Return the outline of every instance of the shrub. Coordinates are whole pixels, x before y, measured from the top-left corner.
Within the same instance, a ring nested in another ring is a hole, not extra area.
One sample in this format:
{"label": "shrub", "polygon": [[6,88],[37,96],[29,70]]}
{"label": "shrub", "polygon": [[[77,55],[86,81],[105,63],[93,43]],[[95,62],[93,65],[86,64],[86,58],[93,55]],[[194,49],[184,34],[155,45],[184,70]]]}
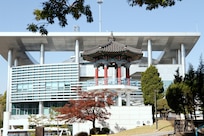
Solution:
{"label": "shrub", "polygon": [[102,128],[102,129],[100,133],[101,134],[109,134],[110,133],[110,129],[106,127]]}
{"label": "shrub", "polygon": [[74,136],[88,136],[88,133],[86,132],[79,132],[79,133]]}
{"label": "shrub", "polygon": [[90,135],[99,134],[100,132],[100,128],[94,128],[90,129]]}

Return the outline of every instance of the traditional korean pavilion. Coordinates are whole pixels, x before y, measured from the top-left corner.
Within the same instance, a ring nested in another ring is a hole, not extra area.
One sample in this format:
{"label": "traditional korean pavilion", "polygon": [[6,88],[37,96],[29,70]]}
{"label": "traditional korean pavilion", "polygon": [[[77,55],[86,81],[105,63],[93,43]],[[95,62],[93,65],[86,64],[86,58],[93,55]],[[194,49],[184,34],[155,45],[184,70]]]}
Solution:
{"label": "traditional korean pavilion", "polygon": [[[142,58],[143,54],[141,49],[138,49],[118,42],[112,37],[107,44],[103,45],[96,46],[93,48],[84,51],[82,54],[83,59],[91,62],[94,63],[95,71],[95,85],[97,86],[102,86],[97,89],[96,87],[94,90],[100,90],[101,87],[105,89],[110,89],[117,90],[119,98],[120,98],[120,94],[128,91],[129,93],[135,91],[135,87],[131,88],[130,79],[130,66],[132,61],[138,60]],[[108,69],[111,67],[115,68],[116,77],[117,81],[114,83],[114,87],[113,88],[113,84],[109,84],[108,73]],[[98,80],[98,71],[99,67],[103,67],[104,73],[104,83],[99,85]],[[121,69],[123,66],[125,69],[125,79],[122,83],[121,78],[121,74],[122,76]],[[119,105],[121,105],[121,99],[119,99],[120,103]],[[112,87],[110,88],[111,85]]]}

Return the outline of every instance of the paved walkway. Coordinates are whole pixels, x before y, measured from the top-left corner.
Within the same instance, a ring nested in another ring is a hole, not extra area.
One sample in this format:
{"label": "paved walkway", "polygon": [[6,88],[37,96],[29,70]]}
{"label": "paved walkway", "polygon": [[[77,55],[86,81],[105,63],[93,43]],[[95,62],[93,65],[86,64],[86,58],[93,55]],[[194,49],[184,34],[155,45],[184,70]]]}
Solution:
{"label": "paved walkway", "polygon": [[173,136],[174,132],[172,131],[156,131],[158,132],[144,134],[137,134],[131,136]]}

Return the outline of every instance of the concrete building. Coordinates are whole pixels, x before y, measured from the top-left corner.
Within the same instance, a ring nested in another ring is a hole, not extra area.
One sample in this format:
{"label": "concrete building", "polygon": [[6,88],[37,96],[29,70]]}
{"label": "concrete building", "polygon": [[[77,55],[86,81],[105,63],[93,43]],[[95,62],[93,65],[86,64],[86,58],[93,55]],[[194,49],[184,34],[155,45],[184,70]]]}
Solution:
{"label": "concrete building", "polygon": [[[128,129],[140,126],[144,123],[150,125],[152,124],[151,115],[151,107],[143,105],[143,100],[140,83],[141,72],[144,72],[148,66],[155,65],[160,73],[165,89],[173,81],[175,72],[179,68],[180,73],[184,76],[186,68],[185,58],[196,44],[200,36],[200,33],[192,32],[127,32],[69,32],[65,33],[61,32],[49,33],[46,37],[36,33],[14,32],[0,32],[0,53],[8,62],[8,75],[7,98],[6,112],[4,114],[4,119],[3,136],[6,136],[8,132],[12,135],[19,127],[23,132],[31,129],[28,119],[29,114],[44,115],[48,115],[51,107],[63,106],[68,100],[78,98],[76,90],[79,85],[84,91],[96,89],[94,78],[96,75],[93,63],[82,59],[81,53],[85,50],[101,45],[107,44],[110,38],[114,37],[115,41],[134,48],[141,49],[144,55],[141,59],[132,61],[129,69],[129,73],[131,84],[119,86],[118,85],[102,84],[103,87],[115,90],[119,89],[125,92],[128,88],[132,90],[130,95],[128,97],[128,106],[123,106],[119,103],[127,96],[125,94],[118,98],[118,105],[110,109],[112,113],[116,113],[111,116],[108,122],[112,131],[117,132],[115,125],[117,124],[122,128]],[[45,53],[51,51],[71,51],[75,53],[74,57],[64,56],[64,62],[49,64],[45,64]],[[87,130],[91,128],[91,126],[78,123],[79,124],[72,124],[73,134],[82,130]],[[110,68],[108,71],[106,78],[110,79],[114,81],[115,70]],[[39,64],[29,54],[30,51],[34,51],[39,52]],[[126,72],[125,68],[121,68],[120,79],[126,79]],[[98,68],[98,78],[104,78],[104,72],[103,68]],[[129,113],[122,112],[124,108],[129,108]],[[122,115],[129,118],[121,118],[121,113]],[[52,124],[60,125],[56,121]],[[141,111],[145,111],[146,115],[142,114]],[[154,54],[157,54],[157,58],[154,58]]]}

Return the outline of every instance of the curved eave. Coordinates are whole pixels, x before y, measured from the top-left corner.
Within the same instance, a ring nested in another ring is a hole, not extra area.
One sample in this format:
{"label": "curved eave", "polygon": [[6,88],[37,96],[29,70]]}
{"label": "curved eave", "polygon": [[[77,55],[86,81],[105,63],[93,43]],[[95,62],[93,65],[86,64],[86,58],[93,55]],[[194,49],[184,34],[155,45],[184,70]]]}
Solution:
{"label": "curved eave", "polygon": [[125,58],[130,58],[132,61],[137,60],[141,58],[143,54],[141,50],[141,49],[134,48],[124,44],[115,41],[111,41],[104,45],[97,46],[94,48],[88,49],[90,50],[85,50],[82,54],[83,59],[87,60],[88,61],[95,61],[96,58],[100,58],[104,56],[109,56],[113,58],[119,56],[125,56]]}
{"label": "curved eave", "polygon": [[140,53],[136,52],[127,51],[115,52],[109,52],[97,51],[99,52],[95,52],[92,54],[84,54],[82,55],[83,59],[89,61],[93,62],[97,59],[95,58],[99,58],[103,56],[109,56],[113,57],[118,56],[126,56],[126,58],[130,58],[132,62],[133,61],[138,60],[142,58],[143,54],[142,52],[138,52]]}

